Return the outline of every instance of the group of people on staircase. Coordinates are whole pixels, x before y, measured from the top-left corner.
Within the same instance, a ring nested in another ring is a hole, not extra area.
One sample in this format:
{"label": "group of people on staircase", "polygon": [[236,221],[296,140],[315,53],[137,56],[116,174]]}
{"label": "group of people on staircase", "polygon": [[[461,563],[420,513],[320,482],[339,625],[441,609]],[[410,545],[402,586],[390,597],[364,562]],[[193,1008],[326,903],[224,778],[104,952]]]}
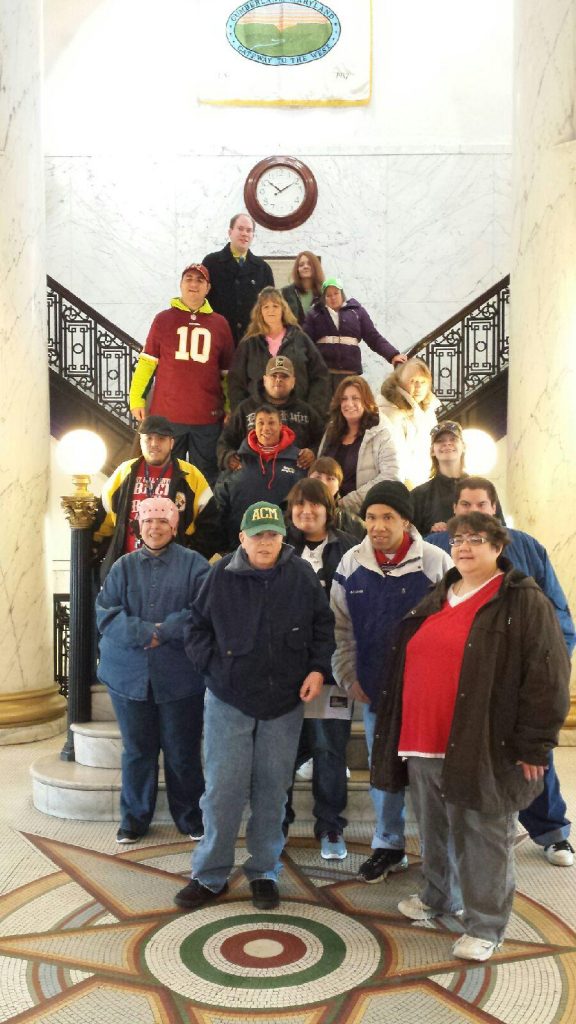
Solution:
{"label": "group of people on staircase", "polygon": [[[255,225],[241,213],[230,221],[228,245],[182,271],[179,296],[154,320],[133,376],[129,402],[138,426],[139,454],[118,467],[104,485],[93,541],[102,584],[96,603],[100,643],[99,677],[109,688],[123,740],[120,844],[138,841],[150,828],[158,786],[158,757],[162,750],[169,808],[179,830],[196,841],[191,882],[175,897],[182,909],[194,909],[226,892],[243,811],[250,804],[245,870],[256,907],[277,907],[281,854],[294,814],[290,797],[296,768],[312,760],[315,832],[323,859],[346,858],[347,746],[354,702],[362,706],[375,818],[371,855],[360,867],[360,877],[370,884],[408,867],[404,833],[404,787],[409,782],[422,842],[424,890],[399,903],[400,912],[417,921],[444,914],[461,916],[465,932],[454,944],[455,956],[484,961],[500,945],[511,910],[516,816],[553,865],[573,863],[570,829],[551,754],[568,707],[569,658],[576,638],[567,602],[544,549],[530,535],[506,528],[493,484],[465,473],[465,442],[458,422],[437,420],[438,403],[425,360],[403,356],[380,334],[368,314],[335,277],[324,278],[319,258],[307,250],[296,257],[291,286],[277,291],[269,265],[249,251]],[[377,399],[362,374],[361,341],[393,365]]]}

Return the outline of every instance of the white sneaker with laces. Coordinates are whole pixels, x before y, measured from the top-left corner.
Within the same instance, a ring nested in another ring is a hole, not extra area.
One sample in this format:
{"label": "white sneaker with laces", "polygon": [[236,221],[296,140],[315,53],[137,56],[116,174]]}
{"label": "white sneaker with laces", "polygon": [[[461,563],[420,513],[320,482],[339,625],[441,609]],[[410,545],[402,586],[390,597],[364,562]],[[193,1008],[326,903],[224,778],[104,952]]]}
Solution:
{"label": "white sneaker with laces", "polygon": [[453,955],[467,960],[484,961],[490,958],[500,945],[480,938],[463,934],[455,943],[453,947]]}
{"label": "white sneaker with laces", "polygon": [[568,840],[563,840],[545,847],[545,855],[547,860],[554,866],[572,866],[574,862],[574,850]]}

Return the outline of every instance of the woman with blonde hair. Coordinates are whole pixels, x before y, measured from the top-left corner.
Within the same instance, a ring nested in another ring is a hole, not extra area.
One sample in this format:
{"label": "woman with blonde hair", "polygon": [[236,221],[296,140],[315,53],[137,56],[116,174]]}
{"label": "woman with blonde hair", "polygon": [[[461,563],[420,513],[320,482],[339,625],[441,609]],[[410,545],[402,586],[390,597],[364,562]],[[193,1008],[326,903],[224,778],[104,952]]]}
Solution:
{"label": "woman with blonde hair", "polygon": [[316,255],[309,251],[302,251],[297,255],[292,270],[292,284],[282,288],[282,294],[300,325],[302,325],[305,317],[312,305],[321,295],[324,276],[320,261]]}
{"label": "woman with blonde hair", "polygon": [[334,458],[342,468],[343,473],[338,504],[349,511],[358,513],[367,492],[374,484],[384,480],[400,480],[400,469],[398,455],[388,425],[381,421],[373,393],[364,378],[360,376],[348,376],[343,379],[335,390],[330,407],[330,414],[326,432],[320,444],[318,454]]}
{"label": "woman with blonde hair", "polygon": [[384,380],[378,402],[381,415],[386,418],[399,453],[403,481],[410,488],[423,483],[429,478],[430,454],[430,432],[437,422],[436,411],[440,404],[432,389],[432,375],[426,363],[416,357],[396,366],[393,373]]}
{"label": "woman with blonde hair", "polygon": [[288,359],[290,372],[295,374],[294,394],[298,398],[307,402],[324,417],[326,413],[329,397],[328,371],[316,347],[298,325],[294,316],[282,294],[276,288],[268,287],[261,291],[253,309],[247,332],[236,350],[228,377],[230,405],[232,412],[239,403],[256,392],[270,362],[275,359],[278,369],[282,369],[282,359]]}

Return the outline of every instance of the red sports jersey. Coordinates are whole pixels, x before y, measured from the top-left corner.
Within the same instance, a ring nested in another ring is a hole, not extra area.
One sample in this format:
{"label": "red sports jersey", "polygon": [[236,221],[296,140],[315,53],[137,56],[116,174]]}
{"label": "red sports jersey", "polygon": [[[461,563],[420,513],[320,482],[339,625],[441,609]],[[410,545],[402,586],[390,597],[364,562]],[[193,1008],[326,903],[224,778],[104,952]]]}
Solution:
{"label": "red sports jersey", "polygon": [[220,422],[224,415],[221,374],[228,370],[234,353],[234,343],[228,323],[219,313],[195,313],[174,307],[160,313],[155,317],[142,353],[158,361],[154,379],[154,391],[149,413],[165,416],[171,422],[192,425],[201,425]]}

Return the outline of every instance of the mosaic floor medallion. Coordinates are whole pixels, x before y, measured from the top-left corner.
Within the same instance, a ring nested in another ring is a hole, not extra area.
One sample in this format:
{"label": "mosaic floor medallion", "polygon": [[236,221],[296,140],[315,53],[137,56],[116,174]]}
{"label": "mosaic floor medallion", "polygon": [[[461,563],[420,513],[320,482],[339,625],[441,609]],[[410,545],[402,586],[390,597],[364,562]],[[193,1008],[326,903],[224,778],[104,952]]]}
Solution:
{"label": "mosaic floor medallion", "polygon": [[[543,1024],[573,1024],[576,1017],[576,934],[554,914],[519,893],[507,941],[494,958],[483,965],[456,960],[451,954],[458,923],[448,918],[423,925],[412,925],[397,912],[397,901],[420,886],[417,858],[412,858],[411,869],[381,885],[366,886],[355,875],[368,850],[361,844],[350,844],[348,860],[333,866],[322,862],[313,840],[293,840],[285,856],[280,905],[275,911],[257,911],[251,903],[249,888],[240,869],[234,871],[227,896],[192,913],[179,912],[172,901],[189,867],[190,843],[181,842],[106,855],[35,836],[27,837],[58,869],[52,873],[0,898],[0,958],[4,974],[9,966],[10,992],[0,993],[0,1021],[90,1024],[117,1020],[137,1024],[237,1024],[240,1020],[272,1024],[381,1024],[413,1024],[417,1019],[443,1024],[471,1021]],[[511,979],[522,1000],[508,998]],[[245,854],[239,846],[239,864]]]}

